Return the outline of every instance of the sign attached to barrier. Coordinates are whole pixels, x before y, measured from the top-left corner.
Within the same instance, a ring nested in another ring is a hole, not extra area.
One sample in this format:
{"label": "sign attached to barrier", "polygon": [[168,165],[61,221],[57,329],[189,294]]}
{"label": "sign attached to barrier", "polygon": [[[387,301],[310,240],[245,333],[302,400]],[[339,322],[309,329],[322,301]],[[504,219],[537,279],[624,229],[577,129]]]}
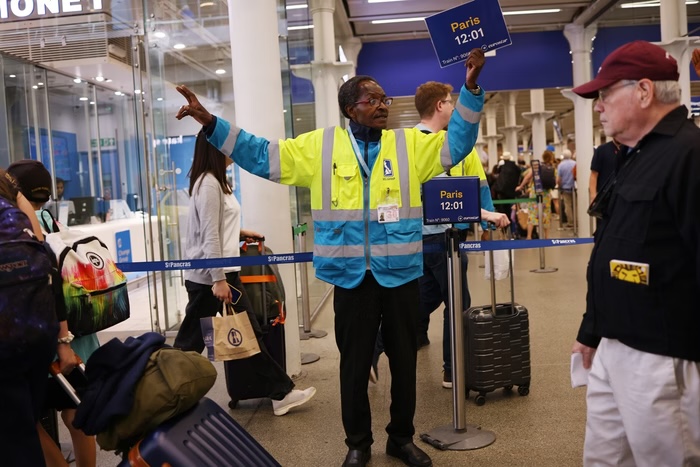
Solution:
{"label": "sign attached to barrier", "polygon": [[103,10],[103,0],[25,0],[21,1],[17,0],[0,0],[0,19],[19,20],[48,16],[54,16],[62,14],[73,14],[97,12]]}
{"label": "sign attached to barrier", "polygon": [[425,225],[436,224],[481,222],[480,185],[479,177],[456,177],[446,176],[444,177],[437,177],[423,184],[423,207],[424,221]]}
{"label": "sign attached to barrier", "polygon": [[531,160],[531,164],[533,175],[533,180],[535,188],[535,193],[540,194],[544,192],[540,174],[540,160]]}
{"label": "sign attached to barrier", "polygon": [[470,51],[475,48],[480,48],[485,52],[494,50],[513,44],[510,37],[498,0],[474,0],[457,7],[446,10],[425,19],[429,34],[441,68],[467,60]]}

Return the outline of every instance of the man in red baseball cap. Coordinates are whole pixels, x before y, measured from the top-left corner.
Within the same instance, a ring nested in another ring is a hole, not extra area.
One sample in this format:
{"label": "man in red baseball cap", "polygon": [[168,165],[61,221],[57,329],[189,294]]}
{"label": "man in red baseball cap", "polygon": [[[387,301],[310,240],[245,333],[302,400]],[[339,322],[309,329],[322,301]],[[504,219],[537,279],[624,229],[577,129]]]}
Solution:
{"label": "man in red baseball cap", "polygon": [[[573,89],[579,96],[597,99],[594,106],[607,136],[630,148],[618,155],[616,170],[596,197],[588,212],[606,221],[595,233],[595,244],[587,271],[588,287],[586,309],[573,349],[573,353],[581,353],[584,367],[589,369],[587,397],[587,417],[584,457],[584,466],[619,465],[700,465],[700,313],[698,309],[697,292],[700,287],[700,130],[688,118],[688,109],[680,104],[679,74],[676,60],[661,47],[644,41],[635,41],[616,49],[603,62],[594,80]],[[696,51],[695,64],[700,63],[700,52]]]}

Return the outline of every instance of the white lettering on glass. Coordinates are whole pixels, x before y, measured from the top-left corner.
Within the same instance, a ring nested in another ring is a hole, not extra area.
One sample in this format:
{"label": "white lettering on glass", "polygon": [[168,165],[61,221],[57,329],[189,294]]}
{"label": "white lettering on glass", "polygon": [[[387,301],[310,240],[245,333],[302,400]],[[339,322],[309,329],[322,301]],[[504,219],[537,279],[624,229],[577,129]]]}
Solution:
{"label": "white lettering on glass", "polygon": [[37,14],[44,15],[48,12],[54,14],[58,14],[60,11],[59,0],[37,0]]}
{"label": "white lettering on glass", "polygon": [[63,3],[63,12],[81,12],[82,10],[81,0],[63,0],[62,5]]}
{"label": "white lettering on glass", "polygon": [[[21,18],[26,17],[32,14],[34,9],[34,2],[31,0],[11,0],[10,7],[11,10],[14,15]],[[20,7],[20,3],[24,3],[23,8]]]}

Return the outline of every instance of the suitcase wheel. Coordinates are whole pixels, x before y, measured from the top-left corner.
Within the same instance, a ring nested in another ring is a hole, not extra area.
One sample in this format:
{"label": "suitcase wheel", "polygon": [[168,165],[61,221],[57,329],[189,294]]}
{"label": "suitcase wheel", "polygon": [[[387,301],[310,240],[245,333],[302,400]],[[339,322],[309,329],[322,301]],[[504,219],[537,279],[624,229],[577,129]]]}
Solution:
{"label": "suitcase wheel", "polygon": [[521,396],[527,396],[529,393],[529,386],[519,386],[518,389],[518,394]]}
{"label": "suitcase wheel", "polygon": [[229,400],[228,407],[231,409],[236,409],[238,405],[239,400],[231,400],[230,402]]}
{"label": "suitcase wheel", "polygon": [[512,383],[511,385],[504,386],[504,391],[508,392],[512,391],[513,387]]}
{"label": "suitcase wheel", "polygon": [[485,404],[486,400],[486,398],[484,394],[480,394],[476,396],[474,400],[475,400],[476,405],[481,406],[482,406]]}

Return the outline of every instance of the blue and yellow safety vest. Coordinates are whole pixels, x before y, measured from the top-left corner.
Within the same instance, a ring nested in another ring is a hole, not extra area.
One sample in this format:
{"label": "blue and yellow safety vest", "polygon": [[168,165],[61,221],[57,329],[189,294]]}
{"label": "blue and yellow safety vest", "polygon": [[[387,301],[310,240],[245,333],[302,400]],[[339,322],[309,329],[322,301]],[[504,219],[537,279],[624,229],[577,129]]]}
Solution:
{"label": "blue and yellow safety vest", "polygon": [[[451,119],[448,132],[425,134],[416,129],[383,130],[378,144],[358,141],[369,155],[370,173],[367,177],[359,162],[348,131],[339,127],[314,130],[294,138],[273,142],[254,136],[219,118],[208,134],[209,141],[225,154],[229,154],[244,170],[278,183],[310,188],[312,217],[314,222],[314,266],[319,279],[344,288],[359,286],[369,268],[380,286],[395,287],[422,276],[422,208],[420,190],[421,184],[459,163],[472,149],[476,141],[484,94],[475,96],[462,87],[458,103]],[[399,222],[379,223],[378,205],[398,204]]]}

